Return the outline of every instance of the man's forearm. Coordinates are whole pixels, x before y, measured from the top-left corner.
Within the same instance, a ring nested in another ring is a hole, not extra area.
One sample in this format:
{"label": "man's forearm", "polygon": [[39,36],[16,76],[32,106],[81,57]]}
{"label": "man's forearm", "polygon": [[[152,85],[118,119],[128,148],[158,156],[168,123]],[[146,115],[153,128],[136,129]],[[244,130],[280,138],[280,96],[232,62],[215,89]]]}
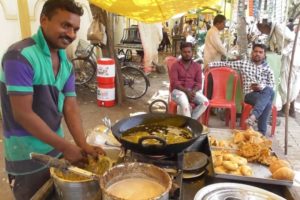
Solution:
{"label": "man's forearm", "polygon": [[86,142],[81,120],[80,116],[79,107],[75,98],[76,97],[67,97],[65,101],[64,108],[63,113],[64,111],[64,115],[65,121],[71,134],[75,141],[78,146],[83,147],[86,145]]}

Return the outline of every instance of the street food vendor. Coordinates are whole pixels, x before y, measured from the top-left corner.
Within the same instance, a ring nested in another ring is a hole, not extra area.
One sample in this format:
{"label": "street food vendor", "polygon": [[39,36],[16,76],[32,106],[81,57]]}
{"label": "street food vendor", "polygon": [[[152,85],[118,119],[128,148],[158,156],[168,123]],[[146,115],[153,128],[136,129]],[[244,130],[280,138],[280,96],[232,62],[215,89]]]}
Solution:
{"label": "street food vendor", "polygon": [[[45,166],[30,160],[29,154],[32,152],[49,155],[55,157],[60,157],[62,153],[64,158],[75,164],[84,160],[84,154],[91,154],[95,156],[104,152],[101,148],[94,148],[86,143],[80,117],[79,109],[76,99],[74,79],[74,74],[72,66],[67,57],[65,49],[76,38],[76,34],[80,27],[80,17],[83,13],[83,8],[72,0],[47,0],[43,6],[40,18],[40,27],[35,35],[20,41],[9,47],[2,60],[1,87],[1,105],[3,114],[4,142],[6,170],[8,174],[9,182],[13,191],[15,198],[25,200],[30,199],[33,195],[50,177],[49,169]],[[63,138],[63,131],[61,125],[61,118],[64,117],[69,130],[76,144],[71,143]]]}
{"label": "street food vendor", "polygon": [[[209,103],[208,99],[204,96],[201,89],[202,79],[202,73],[201,66],[197,63],[192,60],[193,55],[192,50],[192,44],[188,42],[183,42],[180,47],[181,51],[181,59],[177,60],[171,67],[170,76],[170,85],[172,93],[171,95],[173,100],[179,105],[179,113],[185,116],[191,117],[197,120],[207,108]],[[193,103],[197,106],[191,110],[190,103]]]}
{"label": "street food vendor", "polygon": [[224,62],[218,61],[209,63],[207,67],[215,67],[228,66],[240,72],[242,77],[243,83],[243,91],[245,95],[244,101],[254,107],[249,118],[247,119],[247,123],[252,127],[257,119],[258,123],[258,131],[265,135],[267,130],[267,125],[270,112],[272,108],[272,104],[274,96],[274,76],[273,72],[268,64],[265,59],[266,57],[266,46],[262,44],[254,44],[252,49],[251,60],[225,61]]}

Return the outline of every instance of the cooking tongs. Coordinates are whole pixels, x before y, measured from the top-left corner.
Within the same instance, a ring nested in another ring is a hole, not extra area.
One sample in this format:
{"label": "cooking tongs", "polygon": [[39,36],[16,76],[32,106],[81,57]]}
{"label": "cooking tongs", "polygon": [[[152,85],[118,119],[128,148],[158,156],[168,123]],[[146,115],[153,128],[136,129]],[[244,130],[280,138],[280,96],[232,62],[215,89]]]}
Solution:
{"label": "cooking tongs", "polygon": [[60,159],[52,157],[47,155],[35,153],[30,153],[30,158],[33,160],[40,162],[44,164],[48,167],[52,167],[57,168],[63,171],[69,171],[86,177],[95,180],[99,180],[99,175],[77,167],[72,165],[68,161],[64,159]]}

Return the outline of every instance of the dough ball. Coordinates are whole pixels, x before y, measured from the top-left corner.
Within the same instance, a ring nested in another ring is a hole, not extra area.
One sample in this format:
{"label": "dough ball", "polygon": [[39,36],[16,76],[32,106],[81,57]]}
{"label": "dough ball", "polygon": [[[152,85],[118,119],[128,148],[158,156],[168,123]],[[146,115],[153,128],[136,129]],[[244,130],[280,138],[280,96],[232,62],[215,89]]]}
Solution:
{"label": "dough ball", "polygon": [[270,170],[272,174],[276,171],[282,167],[290,167],[290,165],[287,161],[283,160],[277,160],[273,162],[272,162],[269,167],[269,171]]}
{"label": "dough ball", "polygon": [[234,171],[238,169],[238,164],[231,161],[223,161],[223,165],[227,170]]}
{"label": "dough ball", "polygon": [[288,180],[292,181],[294,178],[295,174],[293,170],[287,167],[281,167],[272,174],[272,178],[282,180]]}
{"label": "dough ball", "polygon": [[215,173],[223,173],[221,174],[227,173],[227,169],[223,166],[219,166],[214,168]]}
{"label": "dough ball", "polygon": [[245,176],[252,176],[253,174],[253,170],[251,169],[252,168],[246,165],[244,165],[240,167],[240,169],[241,173]]}
{"label": "dough ball", "polygon": [[230,153],[226,153],[223,155],[223,159],[226,160],[231,160],[234,156],[234,155]]}

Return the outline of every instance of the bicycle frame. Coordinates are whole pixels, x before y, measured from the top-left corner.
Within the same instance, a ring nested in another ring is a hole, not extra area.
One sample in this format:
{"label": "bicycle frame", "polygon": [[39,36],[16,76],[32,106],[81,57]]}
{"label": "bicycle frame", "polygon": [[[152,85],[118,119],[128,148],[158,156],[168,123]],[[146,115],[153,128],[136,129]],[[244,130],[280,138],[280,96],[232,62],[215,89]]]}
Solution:
{"label": "bicycle frame", "polygon": [[88,52],[87,56],[81,57],[84,59],[89,59],[96,62],[96,55],[94,51],[95,47],[97,47],[101,48],[101,44],[95,43],[91,43],[93,44],[89,45],[87,49],[88,49],[87,52]]}
{"label": "bicycle frame", "polygon": [[[148,78],[146,75],[147,78],[145,79],[146,81],[147,86],[150,87],[150,82]],[[124,65],[120,67],[122,68],[121,69],[128,67],[131,67],[129,66]],[[143,71],[137,68],[136,69],[138,70],[142,72],[143,72]]]}

